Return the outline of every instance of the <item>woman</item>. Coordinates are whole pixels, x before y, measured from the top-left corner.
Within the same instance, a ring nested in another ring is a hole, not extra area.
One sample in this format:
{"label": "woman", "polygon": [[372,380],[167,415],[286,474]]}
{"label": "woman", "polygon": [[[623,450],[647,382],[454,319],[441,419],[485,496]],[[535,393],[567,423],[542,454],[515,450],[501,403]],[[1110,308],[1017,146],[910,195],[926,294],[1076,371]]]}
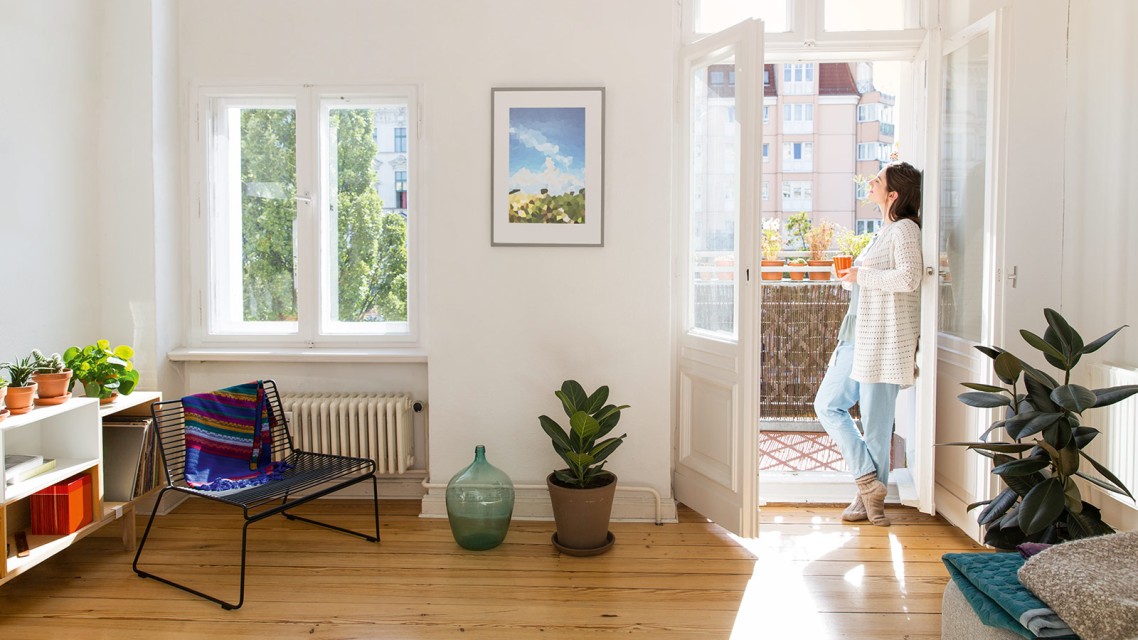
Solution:
{"label": "woman", "polygon": [[[923,266],[920,237],[921,173],[908,163],[889,163],[869,182],[868,198],[881,209],[883,226],[840,281],[851,285],[850,307],[839,330],[839,341],[814,403],[819,421],[840,449],[857,483],[857,496],[841,516],[844,521],[870,520],[876,526],[890,525],[883,509],[887,488],[896,397],[900,389],[913,384],[919,323],[919,288]],[[860,404],[862,434],[848,413],[855,402]]]}

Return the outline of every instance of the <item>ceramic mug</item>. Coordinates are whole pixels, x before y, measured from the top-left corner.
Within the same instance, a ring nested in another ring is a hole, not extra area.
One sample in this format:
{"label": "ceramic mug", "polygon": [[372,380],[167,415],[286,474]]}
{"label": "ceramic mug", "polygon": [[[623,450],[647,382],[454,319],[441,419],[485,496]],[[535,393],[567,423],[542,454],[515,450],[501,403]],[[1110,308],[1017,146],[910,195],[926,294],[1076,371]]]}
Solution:
{"label": "ceramic mug", "polygon": [[846,255],[842,255],[833,257],[833,267],[838,277],[842,277],[851,268],[853,259],[852,256]]}

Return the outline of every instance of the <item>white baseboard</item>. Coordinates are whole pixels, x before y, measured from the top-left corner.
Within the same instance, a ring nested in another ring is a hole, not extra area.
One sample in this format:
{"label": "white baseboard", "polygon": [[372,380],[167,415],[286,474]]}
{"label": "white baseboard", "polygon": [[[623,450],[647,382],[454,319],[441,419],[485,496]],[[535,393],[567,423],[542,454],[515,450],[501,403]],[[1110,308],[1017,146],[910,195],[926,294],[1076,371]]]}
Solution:
{"label": "white baseboard", "polygon": [[[656,503],[654,498],[644,492],[634,491],[622,491],[618,485],[614,500],[611,520],[630,522],[657,522]],[[515,488],[515,503],[512,518],[522,520],[553,520],[553,514],[548,492],[545,488],[525,488]],[[446,518],[445,488],[431,488],[423,498],[420,516],[426,518]],[[663,499],[660,505],[660,521],[664,523],[674,523],[678,521],[675,500]]]}

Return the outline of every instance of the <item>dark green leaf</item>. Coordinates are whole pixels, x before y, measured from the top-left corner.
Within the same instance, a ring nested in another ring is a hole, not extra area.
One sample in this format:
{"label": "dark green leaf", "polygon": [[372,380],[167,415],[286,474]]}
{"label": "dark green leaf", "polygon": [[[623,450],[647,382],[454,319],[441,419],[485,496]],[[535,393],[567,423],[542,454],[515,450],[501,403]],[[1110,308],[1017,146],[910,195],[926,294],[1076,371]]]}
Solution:
{"label": "dark green leaf", "polygon": [[583,409],[591,415],[595,415],[604,405],[607,400],[609,393],[609,388],[606,386],[601,386],[588,398]]}
{"label": "dark green leaf", "polygon": [[1014,550],[1016,546],[1027,541],[1022,531],[1017,527],[1013,526],[1006,528],[1000,527],[998,523],[993,523],[986,528],[984,538],[984,543],[997,549],[1008,550]]}
{"label": "dark green leaf", "polygon": [[989,347],[980,345],[976,345],[974,348],[989,357],[990,359],[995,360],[998,356],[1003,350],[996,347]]}
{"label": "dark green leaf", "polygon": [[1082,498],[1078,486],[1072,477],[1067,477],[1064,482],[1064,499],[1067,510],[1072,513],[1078,513],[1082,511]]}
{"label": "dark green leaf", "polygon": [[992,408],[1004,406],[1011,406],[1011,398],[1002,394],[983,392],[967,392],[958,395],[958,399],[965,404],[973,407],[984,408]]}
{"label": "dark green leaf", "polygon": [[1123,325],[1086,345],[1082,350],[1084,354],[1096,351],[1107,343],[1115,335],[1124,328],[1125,328],[1129,325]]}
{"label": "dark green leaf", "polygon": [[1138,392],[1138,385],[1127,385],[1101,389],[1093,390],[1096,400],[1093,406],[1098,407],[1108,406],[1118,402],[1131,396]]}
{"label": "dark green leaf", "polygon": [[[1061,351],[1050,344],[1044,339],[1027,330],[1020,330],[1021,336],[1033,347],[1043,352],[1046,356],[1051,356],[1047,360],[1059,368],[1066,369],[1067,356]],[[1051,358],[1057,360],[1058,364],[1052,361]]]}
{"label": "dark green leaf", "polygon": [[1075,345],[1081,343],[1081,339],[1076,332],[1069,324],[1062,315],[1050,308],[1044,308],[1044,315],[1050,329],[1055,332],[1057,337],[1061,344],[1064,355],[1076,353]]}
{"label": "dark green leaf", "polygon": [[986,500],[982,501],[976,502],[970,504],[966,507],[966,511],[970,511],[977,507],[986,505],[991,503],[993,500]]}
{"label": "dark green leaf", "polygon": [[1062,514],[1064,507],[1064,494],[1062,484],[1055,478],[1048,478],[1036,486],[1024,497],[1020,506],[1019,527],[1028,535],[1042,531]]}
{"label": "dark green leaf", "polygon": [[576,380],[565,380],[561,388],[561,395],[562,403],[566,405],[567,415],[571,416],[585,407],[588,397],[582,386]]}
{"label": "dark green leaf", "polygon": [[1003,477],[1004,482],[1020,496],[1024,496],[1033,488],[1045,480],[1042,474],[1037,473],[1026,476],[1007,476]]}
{"label": "dark green leaf", "polygon": [[1070,476],[1078,471],[1080,464],[1080,448],[1073,439],[1063,448],[1059,452],[1059,461],[1058,468],[1060,473],[1064,476]]}
{"label": "dark green leaf", "polygon": [[1036,410],[1047,412],[1055,412],[1060,409],[1050,398],[1051,391],[1056,387],[1053,385],[1046,385],[1028,375],[1025,379],[1025,383],[1031,403]]}
{"label": "dark green leaf", "polygon": [[600,427],[596,419],[583,411],[578,411],[571,417],[570,421],[572,436],[575,444],[581,445],[573,448],[579,451],[584,451],[589,447],[599,431]]}
{"label": "dark green leaf", "polygon": [[1066,370],[1073,366],[1070,362],[1068,355],[1072,352],[1069,348],[1062,344],[1054,330],[1049,327],[1044,331],[1043,340],[1063,353],[1065,359],[1055,357],[1050,354],[1044,354],[1048,363],[1058,368]]}
{"label": "dark green leaf", "polygon": [[980,435],[979,439],[984,442],[987,442],[987,438],[992,432],[1005,426],[1005,420],[999,420],[994,423]]}
{"label": "dark green leaf", "polygon": [[1115,485],[1121,491],[1114,491],[1117,493],[1121,493],[1132,499],[1133,501],[1134,497],[1121,481],[1108,469],[1097,461],[1092,458],[1084,452],[1080,451],[1080,454],[1091,463],[1095,470],[1107,480]]}
{"label": "dark green leaf", "polygon": [[1025,476],[1042,470],[1049,467],[1051,463],[1050,457],[1045,456],[1035,456],[1016,460],[1000,465],[992,469],[991,473],[1004,477],[1013,476]]}
{"label": "dark green leaf", "polygon": [[1001,492],[977,517],[977,522],[982,525],[987,525],[999,519],[1015,504],[1019,497],[1014,490],[1008,488]]}
{"label": "dark green leaf", "polygon": [[1042,433],[1045,440],[1058,450],[1063,448],[1073,441],[1073,437],[1072,428],[1068,419],[1064,416],[1050,426],[1046,427]]}
{"label": "dark green leaf", "polygon": [[1051,400],[1065,409],[1079,413],[1095,406],[1097,399],[1095,392],[1083,386],[1072,384],[1068,384],[1056,388],[1051,394]]}
{"label": "dark green leaf", "polygon": [[993,366],[994,371],[999,379],[1006,384],[1015,384],[1019,377],[1023,369],[1023,365],[1017,357],[1007,352],[1003,352],[998,354],[994,361]]}
{"label": "dark green leaf", "polygon": [[624,434],[616,438],[611,438],[603,441],[594,446],[591,452],[595,462],[600,462],[606,459],[623,441],[627,434]]}
{"label": "dark green leaf", "polygon": [[978,391],[996,393],[1009,393],[1009,391],[1003,387],[979,383],[965,382],[961,385]]}
{"label": "dark green leaf", "polygon": [[1069,512],[1067,520],[1067,526],[1070,539],[1075,540],[1114,533],[1114,529],[1103,522],[1097,511],[1092,512],[1084,502],[1084,508],[1081,513]]}
{"label": "dark green leaf", "polygon": [[538,417],[542,428],[551,439],[555,445],[567,450],[572,448],[568,436],[562,428],[557,423],[547,416],[543,415]]}
{"label": "dark green leaf", "polygon": [[1025,373],[1050,389],[1053,389],[1059,385],[1056,379],[1045,372],[1035,368],[1027,363],[1020,360],[1020,363]]}
{"label": "dark green leaf", "polygon": [[1021,413],[1006,419],[1006,429],[1012,438],[1018,440],[1037,433],[1041,431],[1061,418],[1063,414],[1059,413],[1047,413],[1036,411]]}
{"label": "dark green leaf", "polygon": [[1080,426],[1073,429],[1073,435],[1076,445],[1081,449],[1086,447],[1100,432],[1100,431],[1091,427]]}

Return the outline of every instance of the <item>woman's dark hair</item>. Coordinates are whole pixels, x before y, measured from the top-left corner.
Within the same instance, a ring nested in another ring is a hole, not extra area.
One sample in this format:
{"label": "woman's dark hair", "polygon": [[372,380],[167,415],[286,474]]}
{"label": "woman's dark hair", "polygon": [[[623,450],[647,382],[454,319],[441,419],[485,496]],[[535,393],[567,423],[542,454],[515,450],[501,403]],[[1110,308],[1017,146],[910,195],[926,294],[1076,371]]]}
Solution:
{"label": "woman's dark hair", "polygon": [[896,162],[885,166],[886,190],[897,193],[897,198],[889,209],[888,214],[890,221],[895,221],[905,218],[912,219],[919,227],[921,223],[920,209],[922,198],[922,173],[911,165],[905,162]]}

